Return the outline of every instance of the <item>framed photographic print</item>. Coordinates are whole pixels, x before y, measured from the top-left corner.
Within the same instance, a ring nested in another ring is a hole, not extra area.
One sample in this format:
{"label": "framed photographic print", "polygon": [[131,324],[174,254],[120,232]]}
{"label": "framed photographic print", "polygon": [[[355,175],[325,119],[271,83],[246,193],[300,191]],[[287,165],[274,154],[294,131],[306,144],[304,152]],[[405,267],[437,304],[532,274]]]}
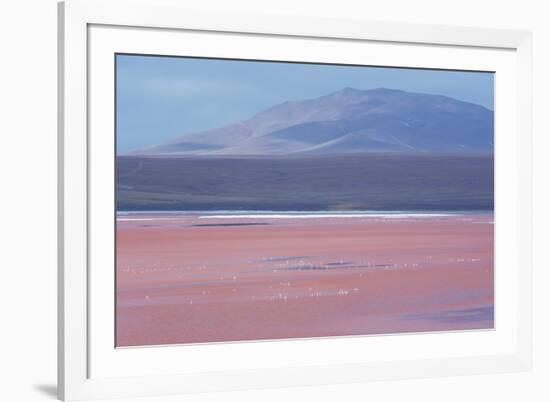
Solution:
{"label": "framed photographic print", "polygon": [[177,1],[101,1],[73,0],[60,4],[59,233],[59,393],[66,400],[167,394],[525,370],[531,366],[531,120],[531,36],[528,32],[358,21],[320,20],[303,17],[209,13],[187,10]]}

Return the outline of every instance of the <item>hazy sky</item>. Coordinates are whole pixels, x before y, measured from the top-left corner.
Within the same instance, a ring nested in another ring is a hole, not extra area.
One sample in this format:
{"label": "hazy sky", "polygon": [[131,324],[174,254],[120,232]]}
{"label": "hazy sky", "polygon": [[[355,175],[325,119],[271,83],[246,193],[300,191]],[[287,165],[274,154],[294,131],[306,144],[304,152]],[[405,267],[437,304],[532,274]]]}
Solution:
{"label": "hazy sky", "polygon": [[485,73],[324,65],[243,61],[117,55],[117,140],[118,152],[124,152],[164,142],[182,134],[209,129],[244,120],[273,105],[289,100],[299,100],[318,97],[349,87],[360,89],[369,89],[383,87],[423,93],[443,95],[493,108],[493,73]]}

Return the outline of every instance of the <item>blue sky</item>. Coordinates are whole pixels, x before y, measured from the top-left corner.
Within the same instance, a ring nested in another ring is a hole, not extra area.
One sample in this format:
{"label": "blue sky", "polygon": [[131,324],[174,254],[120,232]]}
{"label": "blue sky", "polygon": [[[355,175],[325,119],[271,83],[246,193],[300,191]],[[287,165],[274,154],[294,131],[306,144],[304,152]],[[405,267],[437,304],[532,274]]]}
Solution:
{"label": "blue sky", "polygon": [[482,105],[493,110],[493,73],[488,73],[323,65],[183,58],[179,57],[156,57],[125,55],[118,55],[116,63],[117,73],[117,151],[121,153],[161,143],[183,134],[209,129],[244,120],[273,105],[289,100],[300,100],[322,96],[346,87],[368,89],[384,87],[409,91],[450,96],[457,99]]}

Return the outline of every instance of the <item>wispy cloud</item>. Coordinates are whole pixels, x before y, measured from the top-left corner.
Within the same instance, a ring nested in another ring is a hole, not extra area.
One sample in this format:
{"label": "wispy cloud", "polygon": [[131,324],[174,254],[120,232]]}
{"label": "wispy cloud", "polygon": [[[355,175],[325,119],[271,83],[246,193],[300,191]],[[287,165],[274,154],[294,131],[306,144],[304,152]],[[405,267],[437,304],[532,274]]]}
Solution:
{"label": "wispy cloud", "polygon": [[146,95],[150,95],[181,99],[185,99],[216,96],[223,97],[247,94],[253,93],[255,88],[240,82],[236,82],[193,78],[191,79],[155,77],[141,82],[137,89]]}

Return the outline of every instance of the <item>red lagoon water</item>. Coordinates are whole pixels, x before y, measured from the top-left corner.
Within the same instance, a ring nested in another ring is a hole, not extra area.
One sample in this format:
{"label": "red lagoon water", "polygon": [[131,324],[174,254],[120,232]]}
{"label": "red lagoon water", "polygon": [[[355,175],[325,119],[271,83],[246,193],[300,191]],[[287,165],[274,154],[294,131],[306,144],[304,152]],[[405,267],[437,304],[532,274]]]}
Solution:
{"label": "red lagoon water", "polygon": [[216,217],[170,214],[127,214],[117,219],[117,346],[130,346],[372,334],[493,328],[494,273],[493,264],[493,215],[468,215],[409,217],[317,217],[304,219],[299,217]]}

